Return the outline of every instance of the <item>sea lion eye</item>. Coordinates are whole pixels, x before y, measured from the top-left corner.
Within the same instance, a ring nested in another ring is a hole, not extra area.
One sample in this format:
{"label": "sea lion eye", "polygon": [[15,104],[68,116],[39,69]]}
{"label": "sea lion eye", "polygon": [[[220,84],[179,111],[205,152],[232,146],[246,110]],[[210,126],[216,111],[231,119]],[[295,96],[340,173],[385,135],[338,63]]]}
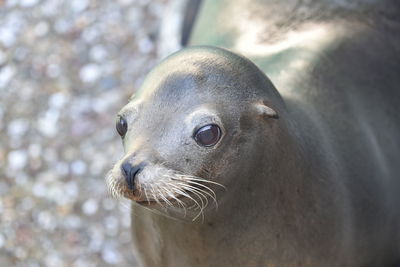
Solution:
{"label": "sea lion eye", "polygon": [[125,118],[121,116],[118,116],[117,118],[116,125],[116,129],[120,136],[123,137],[124,137],[127,131],[128,127],[127,122]]}
{"label": "sea lion eye", "polygon": [[202,127],[196,131],[195,135],[194,133],[194,138],[197,143],[202,146],[208,147],[213,146],[220,140],[221,134],[221,130],[219,126],[214,124],[210,124]]}

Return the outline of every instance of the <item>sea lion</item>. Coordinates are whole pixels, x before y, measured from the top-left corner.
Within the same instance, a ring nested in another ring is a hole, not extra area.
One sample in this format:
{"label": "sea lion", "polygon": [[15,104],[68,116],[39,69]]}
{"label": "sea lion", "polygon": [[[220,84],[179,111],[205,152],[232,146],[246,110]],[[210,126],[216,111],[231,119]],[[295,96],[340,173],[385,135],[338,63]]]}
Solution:
{"label": "sea lion", "polygon": [[[391,1],[377,5],[357,11],[360,1],[353,8],[345,11],[331,7],[319,23],[304,19],[297,28],[280,30],[272,27],[275,31],[273,43],[259,43],[246,53],[242,41],[249,40],[240,35],[223,45],[252,57],[262,70],[246,58],[224,49],[203,46],[187,48],[165,59],[150,73],[137,93],[118,115],[117,130],[123,138],[125,154],[106,177],[112,195],[132,199],[132,231],[136,254],[142,266],[393,266],[400,262],[400,166],[399,162],[400,130],[399,103],[400,37],[395,34],[399,28],[398,17],[390,15],[400,10],[393,8],[386,12],[382,7]],[[208,45],[217,42],[206,38],[225,25],[210,29],[204,39]],[[270,14],[280,17],[280,2],[272,1],[277,9]],[[202,34],[195,30],[192,43],[197,44]],[[241,1],[233,1],[231,10],[244,10],[237,6]],[[344,1],[334,1],[332,5],[343,5]],[[270,73],[272,83],[263,73]],[[319,8],[329,1],[322,1]]]}
{"label": "sea lion", "polygon": [[[194,47],[182,50],[163,61],[149,74],[141,88],[118,115],[117,128],[123,139],[126,154],[110,173],[107,180],[113,194],[129,198],[143,206],[133,204],[132,229],[138,257],[144,266],[389,266],[397,261],[400,255],[399,224],[400,212],[395,205],[400,193],[399,187],[390,189],[385,183],[396,177],[356,176],[335,152],[335,146],[296,103],[285,102],[265,75],[250,61],[226,50],[210,47]],[[147,210],[156,210],[168,217]],[[341,146],[348,154],[353,151]],[[219,205],[215,210],[214,198]]]}

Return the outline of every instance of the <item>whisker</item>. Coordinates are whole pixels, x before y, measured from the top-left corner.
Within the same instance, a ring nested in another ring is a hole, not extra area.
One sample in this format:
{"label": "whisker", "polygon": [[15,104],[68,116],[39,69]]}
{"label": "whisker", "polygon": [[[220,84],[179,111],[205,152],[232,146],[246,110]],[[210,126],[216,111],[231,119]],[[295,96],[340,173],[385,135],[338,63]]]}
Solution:
{"label": "whisker", "polygon": [[201,214],[204,221],[204,215],[203,211],[205,207],[208,203],[208,201],[206,197],[205,196],[206,204],[203,201],[202,195],[204,198],[204,195],[198,192],[196,188],[192,188],[188,187],[189,188],[184,188],[188,191],[189,191],[194,194],[198,197],[201,203],[201,207],[199,206],[200,211],[199,212],[193,219],[192,221],[195,221]]}
{"label": "whisker", "polygon": [[147,193],[147,188],[143,188],[143,192],[144,192],[147,203],[150,204],[150,200]]}
{"label": "whisker", "polygon": [[171,185],[171,184],[164,181],[163,180],[163,185],[164,183],[165,187],[164,189],[169,197],[177,201],[179,205],[180,203],[183,208],[186,206],[185,203],[178,199],[174,194],[174,193],[169,190],[169,189]]}
{"label": "whisker", "polygon": [[[186,218],[188,210],[194,211],[191,217],[193,222],[201,216],[203,222],[206,208],[213,206],[218,210],[218,205],[216,189],[213,185],[220,187],[226,190],[225,186],[219,183],[201,177],[190,175],[168,168],[167,161],[163,163],[147,167],[142,173],[137,182],[137,189],[134,197],[146,202],[150,205],[155,201],[157,205],[157,209],[150,206],[145,208],[155,213],[169,217],[173,208],[178,208]],[[127,190],[126,185],[113,177],[111,170],[105,176],[108,190],[108,195],[116,199],[122,199],[129,198],[134,195],[132,191]],[[181,197],[186,199],[184,202]],[[159,212],[154,212],[155,209]],[[209,171],[207,174],[210,175]]]}
{"label": "whisker", "polygon": [[159,200],[156,193],[155,192],[153,184],[150,184],[151,190],[151,192],[153,196],[153,200],[157,202],[157,204],[159,204],[162,208],[166,209],[166,208]]}
{"label": "whisker", "polygon": [[[180,189],[180,187],[175,186],[177,185],[171,184],[171,186],[173,186],[175,188],[176,192],[177,192],[182,195],[193,201],[197,206],[198,207],[200,208],[200,204],[192,197]],[[189,209],[191,208],[190,206]]]}
{"label": "whisker", "polygon": [[169,196],[177,202],[179,206],[180,205],[183,208],[184,212],[184,216],[185,218],[187,214],[186,207],[185,203],[180,200],[171,192],[167,189],[166,189],[168,196]]}
{"label": "whisker", "polygon": [[[200,186],[206,189],[211,192],[212,196],[207,193],[216,203],[216,195],[214,191],[209,187],[200,183],[190,180],[184,180],[186,181],[181,181],[183,182],[192,184]],[[173,180],[175,180],[174,177],[170,176],[168,177],[172,179]],[[179,181],[178,179],[177,181]]]}
{"label": "whisker", "polygon": [[202,193],[205,193],[212,197],[208,192],[203,191],[200,189],[195,187],[188,184],[182,184],[182,188],[188,191],[192,192],[196,192],[202,196],[205,200],[206,202],[204,206],[203,204],[203,208],[204,208],[208,205],[208,201],[206,196]]}
{"label": "whisker", "polygon": [[218,205],[215,192],[210,188],[202,184],[195,182],[191,181],[187,181],[188,183],[203,187],[203,188],[208,190],[209,191],[202,190],[202,192],[203,192],[209,196],[211,198],[212,198],[214,203],[215,203],[217,209],[218,207]]}
{"label": "whisker", "polygon": [[166,204],[172,207],[174,207],[174,206],[164,195],[160,190],[158,187],[157,190],[160,194],[160,196],[165,203],[168,203]]}
{"label": "whisker", "polygon": [[205,179],[199,177],[187,175],[179,174],[177,174],[178,177],[184,180],[190,180],[202,182],[213,184],[217,185],[225,189],[226,191],[226,187],[223,185],[219,183]]}
{"label": "whisker", "polygon": [[[218,202],[216,200],[216,195],[214,191],[210,188],[202,184],[196,182],[190,181],[186,181],[184,182],[178,182],[177,184],[184,186],[189,185],[187,184],[192,184],[203,187],[203,188],[209,190],[207,191],[206,191],[200,188],[192,187],[198,189],[199,191],[204,193],[206,194],[214,200],[214,202]],[[210,191],[211,193],[211,194],[209,193]]]}

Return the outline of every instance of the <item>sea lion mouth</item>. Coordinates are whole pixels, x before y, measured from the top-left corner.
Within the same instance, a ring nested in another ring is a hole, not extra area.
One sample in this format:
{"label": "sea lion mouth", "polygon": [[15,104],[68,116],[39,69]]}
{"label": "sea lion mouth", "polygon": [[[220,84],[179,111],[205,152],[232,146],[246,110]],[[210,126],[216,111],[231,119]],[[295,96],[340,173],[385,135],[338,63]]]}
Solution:
{"label": "sea lion mouth", "polygon": [[[164,215],[169,216],[171,209],[180,213],[186,218],[189,213],[192,220],[193,221],[200,217],[204,220],[204,213],[205,209],[209,207],[211,202],[215,205],[216,209],[218,206],[216,196],[211,194],[208,196],[197,192],[197,193],[186,191],[184,195],[177,195],[176,197],[169,199],[162,199],[140,200],[135,200],[135,203],[148,209],[160,212],[160,211],[164,213]],[[201,191],[200,188],[197,190]]]}
{"label": "sea lion mouth", "polygon": [[[148,198],[144,199],[139,196],[132,199],[129,195],[128,197],[137,203],[144,206],[153,206],[158,205],[163,206],[166,204],[178,204],[187,199],[191,201],[191,198],[195,198],[200,196],[206,198],[210,198],[216,202],[216,195],[211,188],[205,185],[201,182],[197,182],[197,184],[191,185],[188,183],[186,186],[190,186],[190,190],[186,189],[182,189],[177,195],[171,196],[162,197],[157,199],[155,198],[152,199]],[[204,192],[205,188],[210,192]]]}
{"label": "sea lion mouth", "polygon": [[214,189],[215,186],[225,188],[222,184],[196,176],[186,174],[158,165],[151,165],[144,168],[140,173],[136,179],[134,189],[129,188],[128,184],[122,179],[117,179],[113,177],[112,172],[106,178],[109,190],[112,196],[118,198],[123,197],[134,201],[138,204],[149,208],[183,210],[185,214],[188,210],[193,210],[198,213],[193,220],[204,214],[204,210],[213,203],[217,206],[217,197]]}
{"label": "sea lion mouth", "polygon": [[[162,199],[157,199],[159,200],[135,200],[136,203],[140,205],[148,207],[152,207],[161,205],[162,206],[168,203],[166,201]],[[185,197],[182,195],[176,196],[176,199],[174,199],[169,199],[168,201],[172,203],[177,202],[176,200],[177,199],[180,200],[184,199]]]}

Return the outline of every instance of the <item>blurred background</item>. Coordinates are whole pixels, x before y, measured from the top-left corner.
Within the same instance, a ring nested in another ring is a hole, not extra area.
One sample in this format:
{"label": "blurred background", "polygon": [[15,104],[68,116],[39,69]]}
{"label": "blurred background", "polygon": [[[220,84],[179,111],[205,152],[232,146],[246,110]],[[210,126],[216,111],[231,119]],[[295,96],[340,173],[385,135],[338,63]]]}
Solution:
{"label": "blurred background", "polygon": [[161,58],[179,48],[183,0],[22,0],[0,0],[0,266],[135,266],[130,237],[130,203],[117,202],[108,196],[103,176],[123,153],[121,141],[115,130],[115,120],[117,111],[127,103],[129,97],[140,85],[145,75]]}

